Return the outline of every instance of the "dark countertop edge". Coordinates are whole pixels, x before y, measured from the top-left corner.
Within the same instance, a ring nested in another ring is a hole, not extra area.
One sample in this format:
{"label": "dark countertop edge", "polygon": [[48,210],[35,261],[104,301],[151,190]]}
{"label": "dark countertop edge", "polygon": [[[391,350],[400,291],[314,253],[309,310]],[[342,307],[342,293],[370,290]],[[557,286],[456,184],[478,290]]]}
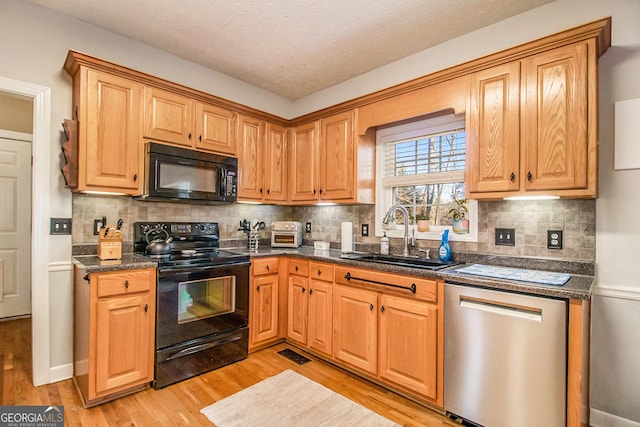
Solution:
{"label": "dark countertop edge", "polygon": [[94,272],[102,272],[137,269],[152,268],[157,268],[157,262],[151,261],[147,258],[132,254],[124,254],[120,260],[101,260],[95,255],[90,255],[72,256],[72,262],[81,269],[89,273]]}
{"label": "dark countertop edge", "polygon": [[[435,271],[366,262],[342,258],[339,250],[318,251],[311,247],[303,247],[297,248],[274,248],[268,247],[259,249],[258,252],[250,252],[244,248],[226,248],[230,250],[249,254],[251,258],[256,258],[274,256],[288,256],[321,262],[329,262],[342,265],[371,269],[392,273],[409,275],[420,277],[444,280],[448,282],[481,286],[487,288],[519,292],[534,295],[563,298],[587,300],[591,298],[591,291],[595,280],[594,276],[573,273],[570,280],[563,286],[548,285],[475,276],[460,273],[456,273],[456,269],[464,265],[453,266],[443,270]],[[511,263],[499,264],[497,256],[492,256],[494,263],[486,263],[492,265],[515,266]],[[524,266],[521,264],[516,266],[520,268],[533,268],[528,265]],[[469,263],[481,263],[481,260],[475,260]],[[558,272],[564,272],[561,268]]]}
{"label": "dark countertop edge", "polygon": [[[414,268],[365,262],[352,259],[341,258],[341,251],[333,249],[326,251],[316,250],[312,247],[304,246],[297,248],[272,248],[264,244],[257,252],[250,251],[245,247],[224,247],[225,250],[242,254],[247,254],[252,258],[257,258],[275,256],[288,256],[320,262],[329,262],[342,265],[376,270],[384,272],[408,275],[434,279],[440,279],[450,282],[480,286],[486,288],[511,291],[542,296],[588,300],[591,296],[591,292],[595,279],[591,274],[576,274],[573,270],[568,272],[573,275],[564,287],[482,277],[466,274],[456,273],[456,269],[462,267],[460,265],[437,271],[425,270]],[[143,257],[133,254],[124,254],[121,260],[107,261],[101,261],[95,255],[73,256],[73,262],[88,272],[100,272],[132,269],[157,268],[157,263]],[[490,265],[536,269],[535,266],[519,264],[514,265],[514,261],[506,257],[492,255],[486,260],[480,257],[473,257],[466,263],[480,263]],[[547,267],[542,269],[549,271],[566,272],[566,264],[556,270],[549,268],[551,261],[544,260]]]}

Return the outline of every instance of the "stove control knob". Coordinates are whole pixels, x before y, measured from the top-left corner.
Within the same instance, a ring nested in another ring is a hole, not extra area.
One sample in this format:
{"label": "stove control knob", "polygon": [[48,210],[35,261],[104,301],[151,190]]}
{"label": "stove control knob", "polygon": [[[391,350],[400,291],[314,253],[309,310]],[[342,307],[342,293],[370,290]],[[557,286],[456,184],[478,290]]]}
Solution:
{"label": "stove control knob", "polygon": [[202,232],[205,232],[206,230],[206,225],[204,224],[200,224],[196,227]]}
{"label": "stove control knob", "polygon": [[140,227],[141,233],[146,233],[149,229],[149,225],[147,224],[141,224]]}

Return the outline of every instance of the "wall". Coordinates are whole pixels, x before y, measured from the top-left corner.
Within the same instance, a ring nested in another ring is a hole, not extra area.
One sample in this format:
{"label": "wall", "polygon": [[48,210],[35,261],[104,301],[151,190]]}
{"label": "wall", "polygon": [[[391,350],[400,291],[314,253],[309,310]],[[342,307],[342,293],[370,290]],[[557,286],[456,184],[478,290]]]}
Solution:
{"label": "wall", "polygon": [[[595,200],[554,200],[550,201],[521,201],[479,202],[478,207],[478,243],[450,242],[454,256],[456,252],[474,252],[512,256],[539,257],[593,262],[595,258]],[[361,224],[369,224],[372,231],[376,220],[373,206],[320,206],[318,207],[294,207],[292,217],[301,223],[312,222],[312,233],[306,237],[315,240],[340,241],[341,221],[352,221],[357,242],[379,244],[380,239],[375,237],[361,237]],[[495,245],[495,227],[516,228],[516,245],[512,247]],[[563,239],[564,243],[562,251],[547,249],[546,240],[546,232],[550,229],[564,231]],[[417,247],[435,249],[440,245],[438,240],[418,240]],[[391,239],[392,252],[402,253],[402,243],[401,239]]]}
{"label": "wall", "polygon": [[33,130],[33,102],[30,98],[26,98],[0,92],[0,129],[24,133],[31,134]]}

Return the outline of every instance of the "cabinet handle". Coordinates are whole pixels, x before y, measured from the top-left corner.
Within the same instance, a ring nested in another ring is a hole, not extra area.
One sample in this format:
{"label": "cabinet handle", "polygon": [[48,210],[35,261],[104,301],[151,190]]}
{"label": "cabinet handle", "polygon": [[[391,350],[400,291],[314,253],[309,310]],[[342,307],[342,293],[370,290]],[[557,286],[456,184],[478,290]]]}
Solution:
{"label": "cabinet handle", "polygon": [[320,195],[322,195],[323,191],[321,187],[319,190]]}
{"label": "cabinet handle", "polygon": [[84,280],[88,282],[90,281],[90,273],[88,273],[83,277],[83,281]]}
{"label": "cabinet handle", "polygon": [[309,291],[309,295],[312,295],[313,291],[313,289],[310,289]]}
{"label": "cabinet handle", "polygon": [[260,285],[256,286],[256,291],[258,291],[259,293],[260,289],[260,286],[258,286]]}
{"label": "cabinet handle", "polygon": [[373,311],[374,307],[374,306],[371,302],[370,307],[370,311]]}
{"label": "cabinet handle", "polygon": [[527,177],[528,181],[530,181],[531,183],[532,179],[532,173],[530,172],[528,172]]}
{"label": "cabinet handle", "polygon": [[191,140],[192,136],[192,135],[191,131],[188,135],[188,139]]}
{"label": "cabinet handle", "polygon": [[515,175],[513,171],[510,176],[510,181],[513,182],[515,181]]}
{"label": "cabinet handle", "polygon": [[299,268],[299,267],[297,264],[295,267],[295,271],[298,272]]}
{"label": "cabinet handle", "polygon": [[314,196],[316,194],[316,190],[314,187],[313,192]]}
{"label": "cabinet handle", "polygon": [[133,179],[134,182],[138,181],[137,180],[138,175],[136,174],[134,174]]}
{"label": "cabinet handle", "polygon": [[202,135],[199,135],[199,140],[201,143],[202,139]]}
{"label": "cabinet handle", "polygon": [[303,287],[301,292],[303,293],[307,290],[305,289],[307,288]]}
{"label": "cabinet handle", "polygon": [[261,195],[263,192],[263,188],[260,188],[259,191]]}
{"label": "cabinet handle", "polygon": [[319,276],[321,275],[321,271],[319,268],[317,274]]}
{"label": "cabinet handle", "polygon": [[270,269],[269,265],[266,265],[265,268],[267,271],[270,271]]}
{"label": "cabinet handle", "polygon": [[146,314],[148,311],[148,304],[145,304],[144,311]]}
{"label": "cabinet handle", "polygon": [[270,189],[267,189],[267,193],[269,196],[270,192]]}
{"label": "cabinet handle", "polygon": [[124,285],[127,290],[129,288],[129,284],[128,280],[125,280],[125,281]]}
{"label": "cabinet handle", "polygon": [[383,306],[385,305],[381,306],[381,312],[382,314],[385,310],[385,306]]}

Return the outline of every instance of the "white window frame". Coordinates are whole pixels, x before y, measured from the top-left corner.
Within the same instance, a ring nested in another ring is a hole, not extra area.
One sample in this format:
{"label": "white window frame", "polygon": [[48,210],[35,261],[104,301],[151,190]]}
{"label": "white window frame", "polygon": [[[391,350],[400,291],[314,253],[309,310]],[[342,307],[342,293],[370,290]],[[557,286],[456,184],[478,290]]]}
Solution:
{"label": "white window frame", "polygon": [[[384,231],[388,237],[399,238],[404,237],[404,225],[389,224],[386,228],[383,228],[382,219],[392,204],[393,198],[392,189],[383,187],[383,181],[384,142],[415,138],[430,134],[435,134],[448,131],[457,127],[464,127],[465,122],[464,115],[457,115],[449,114],[398,125],[381,127],[376,131],[376,167],[378,172],[376,176],[375,232],[375,236],[382,237]],[[415,235],[415,239],[428,240],[440,240],[444,230],[449,229],[449,241],[478,242],[478,209],[476,200],[468,200],[467,207],[468,207],[469,233],[454,233],[451,226],[431,226],[429,232],[419,232],[415,224],[409,224],[409,236]]]}

